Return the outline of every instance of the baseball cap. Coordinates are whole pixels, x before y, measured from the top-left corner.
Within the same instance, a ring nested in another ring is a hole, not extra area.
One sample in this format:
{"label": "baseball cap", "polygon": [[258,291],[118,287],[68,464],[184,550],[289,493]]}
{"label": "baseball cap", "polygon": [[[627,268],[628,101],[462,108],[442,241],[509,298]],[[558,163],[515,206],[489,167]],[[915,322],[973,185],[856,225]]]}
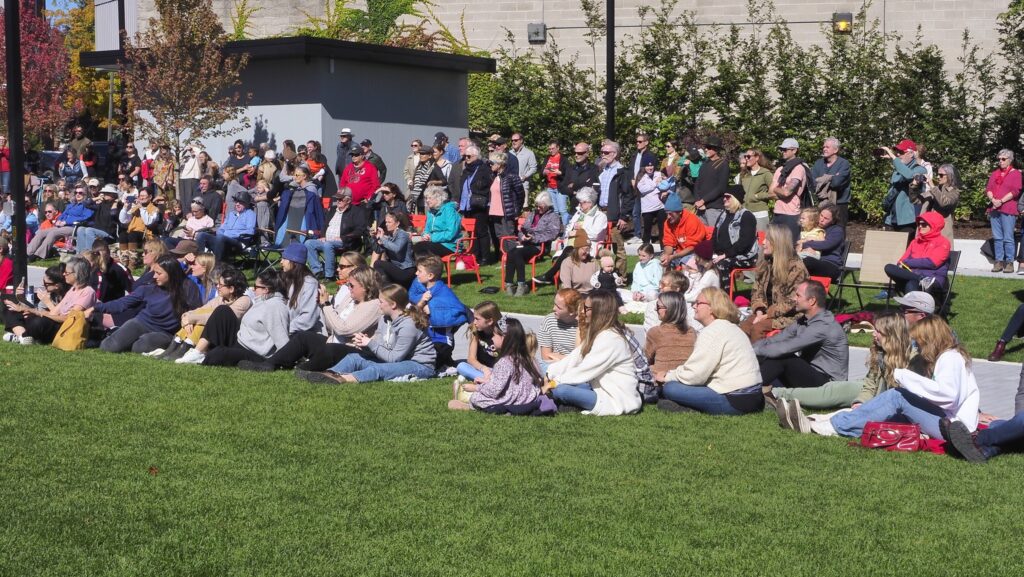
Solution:
{"label": "baseball cap", "polygon": [[91,178],[87,180],[87,185],[91,187],[97,187],[101,184],[97,178]]}
{"label": "baseball cap", "polygon": [[931,294],[923,291],[911,291],[900,297],[895,297],[894,300],[901,305],[907,308],[929,314],[934,314],[935,310],[935,301]]}
{"label": "baseball cap", "polygon": [[371,140],[369,139],[364,139],[360,142],[360,146],[372,146],[373,144]]}
{"label": "baseball cap", "polygon": [[438,131],[434,136],[435,140],[439,140],[443,139],[446,140],[448,139],[447,135],[443,132]]}
{"label": "baseball cap", "polygon": [[902,139],[894,148],[901,152],[905,152],[908,150],[917,151],[917,146],[915,142],[909,139]]}
{"label": "baseball cap", "polygon": [[797,140],[793,138],[786,138],[779,147],[781,149],[798,149],[799,145]]}

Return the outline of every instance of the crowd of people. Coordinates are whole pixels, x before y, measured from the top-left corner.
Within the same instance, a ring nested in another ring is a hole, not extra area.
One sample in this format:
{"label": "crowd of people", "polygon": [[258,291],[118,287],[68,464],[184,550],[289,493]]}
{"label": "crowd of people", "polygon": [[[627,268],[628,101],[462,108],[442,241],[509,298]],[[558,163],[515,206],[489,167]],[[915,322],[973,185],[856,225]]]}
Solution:
{"label": "crowd of people", "polygon": [[[414,139],[399,184],[386,181],[387,167],[367,138],[355,146],[350,129],[341,132],[333,168],[315,140],[278,151],[237,141],[220,165],[197,145],[189,146],[179,167],[166,146],[153,142],[141,158],[130,144],[117,164],[116,183],[91,178],[72,142],[60,167],[61,180],[31,192],[33,223],[26,232],[31,259],[46,259],[59,246],[67,262],[46,268],[43,288],[14,287],[5,298],[4,341],[49,344],[72,316],[85,318],[84,344],[110,352],[132,352],[175,363],[229,366],[258,371],[293,369],[299,378],[327,384],[454,377],[452,408],[521,415],[577,410],[596,415],[630,415],[651,404],[665,411],[741,415],[774,408],[783,427],[825,435],[859,436],[868,421],[909,419],[971,460],[989,459],[1024,434],[1024,418],[992,424],[990,437],[976,431],[992,417],[981,414],[970,360],[934,305],[946,285],[953,209],[959,194],[955,168],[943,164],[934,177],[917,144],[907,139],[882,151],[894,168],[885,202],[887,227],[911,234],[904,257],[886,267],[904,311],[877,316],[867,378],[848,381],[849,349],[844,330],[828,310],[825,283],[837,280],[847,248],[851,176],[837,139],[827,138],[813,166],[801,159],[796,139],[782,140],[774,170],[762,150],[748,149],[739,155],[740,173],[731,178],[725,147],[714,135],[697,147],[669,141],[660,160],[643,134],[629,155],[614,140],[601,141],[596,162],[588,142],[575,143],[570,159],[554,141],[540,163],[519,133],[478,142],[437,133],[432,147]],[[532,284],[557,284],[552,310],[535,333],[490,300],[467,306],[444,280],[452,255],[470,245],[477,266],[502,263],[507,295],[522,298]],[[1020,177],[1003,154],[990,182],[997,260],[1010,260],[1005,221],[1020,194]],[[250,286],[234,259],[258,243],[281,251],[281,270],[263,269]],[[737,270],[749,276],[753,288],[749,303],[737,306],[728,293]],[[646,337],[642,343],[619,318],[626,311],[644,313]],[[549,270],[528,278],[525,265],[551,253]],[[10,277],[9,246],[0,243],[0,286]],[[452,358],[459,330],[468,331],[467,359]],[[626,245],[635,245],[639,261],[627,271]],[[802,408],[839,410],[808,417]]]}

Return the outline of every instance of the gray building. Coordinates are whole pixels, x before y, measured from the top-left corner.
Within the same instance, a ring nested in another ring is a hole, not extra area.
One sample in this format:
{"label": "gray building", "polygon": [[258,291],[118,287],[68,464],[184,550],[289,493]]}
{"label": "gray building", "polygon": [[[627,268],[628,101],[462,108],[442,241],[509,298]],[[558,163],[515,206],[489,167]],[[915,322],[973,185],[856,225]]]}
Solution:
{"label": "gray building", "polygon": [[[310,140],[320,141],[332,168],[335,164],[338,138],[342,128],[351,128],[357,142],[367,137],[373,141],[375,151],[383,157],[389,169],[388,179],[401,184],[401,173],[410,139],[419,138],[429,145],[437,131],[444,131],[453,141],[467,133],[468,115],[468,73],[473,72],[494,72],[495,62],[489,59],[304,37],[292,37],[230,42],[225,51],[250,54],[250,60],[242,75],[241,92],[251,94],[245,112],[253,127],[227,137],[208,139],[202,143],[217,162],[226,157],[229,145],[237,138],[256,143],[269,142],[279,150],[284,139],[293,139],[297,145]],[[115,68],[123,53],[114,49],[81,54],[81,65],[98,68]]]}

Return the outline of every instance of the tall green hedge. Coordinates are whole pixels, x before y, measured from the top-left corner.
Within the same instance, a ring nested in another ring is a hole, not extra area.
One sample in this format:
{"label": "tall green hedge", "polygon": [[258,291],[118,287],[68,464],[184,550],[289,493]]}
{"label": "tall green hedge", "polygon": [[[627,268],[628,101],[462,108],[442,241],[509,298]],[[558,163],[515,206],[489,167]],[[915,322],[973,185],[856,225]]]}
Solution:
{"label": "tall green hedge", "polygon": [[[1024,0],[1015,0],[993,26],[1000,36],[1001,57],[1009,66],[997,69],[995,55],[982,52],[965,31],[958,54],[943,54],[936,46],[923,44],[919,30],[913,39],[882,31],[877,21],[866,20],[866,5],[856,17],[852,35],[836,35],[823,26],[823,43],[806,48],[796,43],[770,0],[748,0],[748,21],[775,23],[744,28],[697,26],[692,13],[675,11],[677,0],[661,0],[660,5],[640,8],[645,27],[618,44],[616,66],[616,115],[618,139],[627,144],[638,130],[651,134],[658,151],[667,138],[695,142],[712,133],[721,135],[732,151],[752,145],[772,153],[785,136],[800,139],[804,157],[813,160],[826,136],[837,136],[853,166],[854,213],[877,223],[892,167],[872,157],[871,150],[908,137],[928,147],[924,157],[935,165],[950,162],[961,172],[965,187],[957,217],[982,217],[985,209],[984,185],[999,148],[1019,149],[1024,116],[1019,107],[1024,92]],[[473,77],[470,86],[470,128],[491,132],[523,131],[537,147],[552,139],[597,141],[604,132],[604,80],[573,58],[567,60],[554,42],[542,50],[515,51],[510,43],[497,51],[498,73]],[[590,37],[600,38],[600,31],[594,29]]]}

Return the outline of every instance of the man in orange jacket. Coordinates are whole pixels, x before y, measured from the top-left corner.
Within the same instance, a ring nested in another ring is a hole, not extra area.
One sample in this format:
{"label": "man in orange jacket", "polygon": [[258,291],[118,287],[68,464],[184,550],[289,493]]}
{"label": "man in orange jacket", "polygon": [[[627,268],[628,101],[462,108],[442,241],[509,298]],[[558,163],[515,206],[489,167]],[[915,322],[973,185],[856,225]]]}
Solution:
{"label": "man in orange jacket", "polygon": [[707,228],[704,224],[694,213],[684,210],[680,199],[677,194],[671,193],[665,201],[666,220],[664,224],[662,238],[662,254],[660,260],[663,268],[667,269],[671,266],[679,266],[690,259],[697,244],[707,238]]}

